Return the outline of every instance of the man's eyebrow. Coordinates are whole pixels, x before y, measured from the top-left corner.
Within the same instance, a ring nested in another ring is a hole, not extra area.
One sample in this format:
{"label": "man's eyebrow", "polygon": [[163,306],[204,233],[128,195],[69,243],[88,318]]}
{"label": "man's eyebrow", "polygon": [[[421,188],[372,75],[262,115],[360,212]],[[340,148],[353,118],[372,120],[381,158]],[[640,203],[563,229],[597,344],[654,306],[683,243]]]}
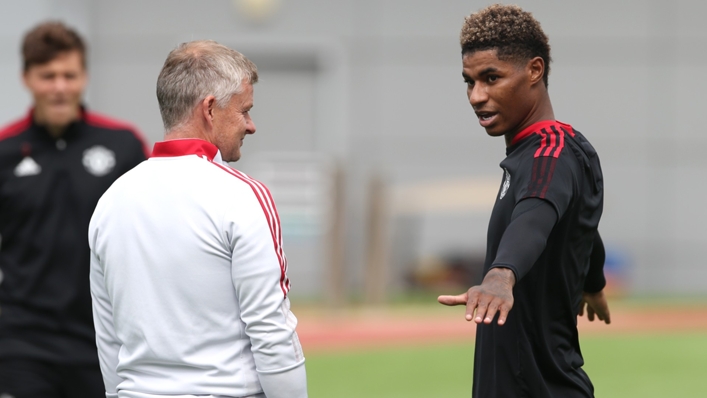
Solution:
{"label": "man's eyebrow", "polygon": [[[483,76],[492,73],[498,72],[498,69],[495,67],[487,67],[477,74],[480,76]],[[473,80],[469,75],[462,71],[462,75],[465,80]]]}
{"label": "man's eyebrow", "polygon": [[487,68],[483,70],[478,74],[481,75],[483,75],[481,76],[491,73],[498,72],[498,69],[494,67],[487,67]]}

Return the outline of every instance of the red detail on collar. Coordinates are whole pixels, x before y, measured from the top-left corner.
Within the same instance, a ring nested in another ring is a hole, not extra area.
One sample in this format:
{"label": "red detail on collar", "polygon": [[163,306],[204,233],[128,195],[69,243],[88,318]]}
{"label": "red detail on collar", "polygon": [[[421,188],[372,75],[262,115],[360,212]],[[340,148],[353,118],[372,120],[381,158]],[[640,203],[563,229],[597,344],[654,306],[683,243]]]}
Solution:
{"label": "red detail on collar", "polygon": [[535,123],[529,126],[516,135],[511,142],[511,146],[515,144],[534,133],[538,132],[544,128],[548,128],[553,125],[557,126],[558,125],[564,127],[570,135],[570,136],[574,136],[573,128],[569,125],[555,120],[543,120]]}
{"label": "red detail on collar", "polygon": [[154,148],[150,157],[173,157],[189,155],[206,156],[210,162],[212,161],[218,152],[218,148],[211,143],[200,139],[174,139],[155,143]]}
{"label": "red detail on collar", "polygon": [[10,124],[1,128],[0,129],[0,140],[3,140],[19,134],[27,130],[31,125],[32,121],[31,114]]}

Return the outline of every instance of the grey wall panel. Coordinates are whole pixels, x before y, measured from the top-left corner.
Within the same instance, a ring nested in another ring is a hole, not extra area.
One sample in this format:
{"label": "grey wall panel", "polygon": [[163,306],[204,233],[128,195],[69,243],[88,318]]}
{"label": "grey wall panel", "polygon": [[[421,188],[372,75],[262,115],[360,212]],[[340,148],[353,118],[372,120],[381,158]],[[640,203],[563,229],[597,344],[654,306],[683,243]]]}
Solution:
{"label": "grey wall panel", "polygon": [[[315,140],[314,146],[343,160],[347,168],[347,268],[353,289],[359,287],[365,255],[366,186],[372,173],[381,173],[391,186],[453,178],[499,177],[498,164],[504,155],[503,141],[487,136],[474,117],[462,84],[458,34],[464,17],[488,3],[464,0],[427,1],[393,0],[332,1],[322,0],[280,1],[281,7],[269,20],[256,24],[228,0],[197,1],[143,0],[48,0],[8,2],[0,16],[0,51],[6,54],[0,62],[5,95],[0,100],[0,123],[14,118],[25,112],[30,100],[19,82],[19,40],[23,32],[40,19],[55,15],[66,19],[88,35],[91,44],[89,102],[90,107],[134,122],[154,141],[161,138],[162,128],[154,95],[156,77],[168,51],[184,40],[211,38],[239,47],[262,48],[278,53],[294,43],[294,47],[327,48],[335,66],[313,71],[315,101],[325,101],[311,117],[315,135],[302,136],[300,142]],[[557,117],[586,134],[600,153],[605,172],[606,207],[601,229],[609,245],[627,253],[633,291],[643,293],[707,292],[707,278],[701,277],[704,261],[698,248],[707,246],[706,213],[700,206],[706,191],[702,183],[707,161],[701,150],[706,142],[703,125],[707,79],[707,26],[702,20],[707,10],[707,3],[695,0],[646,0],[582,2],[523,0],[517,3],[534,13],[550,38],[554,57],[549,87]],[[285,93],[299,88],[283,89],[283,98],[262,98],[278,95],[277,87],[288,83],[274,74],[275,87],[266,87],[266,67],[261,91],[256,87],[256,114],[263,128],[245,144],[244,152],[289,141],[288,130],[268,125],[277,118],[296,119],[282,103]],[[460,241],[427,239],[425,253],[441,252],[465,244]],[[283,110],[274,114],[258,114],[258,101]],[[291,64],[285,70],[308,70],[312,65]],[[426,225],[444,225],[443,217]]]}
{"label": "grey wall panel", "polygon": [[139,128],[150,143],[161,140],[163,136],[163,128],[155,93],[155,82],[160,69],[155,65],[127,65],[97,62],[91,74],[92,76],[90,86],[92,96],[88,106],[95,110],[131,122]]}

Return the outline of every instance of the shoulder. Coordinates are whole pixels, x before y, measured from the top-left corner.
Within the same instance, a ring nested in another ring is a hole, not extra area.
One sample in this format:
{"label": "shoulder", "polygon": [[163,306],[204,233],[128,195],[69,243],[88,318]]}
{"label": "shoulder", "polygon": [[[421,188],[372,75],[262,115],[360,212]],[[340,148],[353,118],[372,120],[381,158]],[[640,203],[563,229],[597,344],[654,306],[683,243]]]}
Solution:
{"label": "shoulder", "polygon": [[533,147],[534,150],[533,155],[534,158],[546,157],[559,158],[566,152],[567,141],[576,135],[571,125],[555,121],[548,121],[539,125],[533,132],[536,137]]}
{"label": "shoulder", "polygon": [[565,167],[581,163],[576,152],[580,135],[571,125],[553,120],[536,123],[514,139],[516,147],[509,157],[520,163],[518,167],[530,170],[534,173],[554,170],[555,166]]}
{"label": "shoulder", "polygon": [[272,201],[269,189],[263,183],[232,167],[214,162],[211,163],[217,167],[226,180],[230,181],[229,185],[243,189],[249,190],[260,200],[266,199]]}
{"label": "shoulder", "polygon": [[111,130],[128,130],[137,131],[137,129],[131,124],[127,122],[107,116],[106,115],[91,111],[86,111],[84,115],[84,119],[87,124],[93,127],[101,128]]}
{"label": "shoulder", "polygon": [[13,137],[20,134],[28,129],[31,125],[31,118],[29,115],[11,122],[4,126],[0,127],[0,141]]}
{"label": "shoulder", "polygon": [[230,181],[229,185],[239,193],[238,197],[246,197],[250,198],[249,202],[264,213],[269,223],[278,218],[276,207],[270,190],[261,182],[234,168],[216,163],[212,163],[219,168]]}
{"label": "shoulder", "polygon": [[[140,144],[143,151],[147,156],[149,153],[147,142],[143,135],[135,126],[128,122],[124,121],[91,111],[86,111],[84,114],[84,122],[90,127],[101,130],[113,132],[125,132],[124,137],[129,140],[133,140]],[[120,135],[116,135],[117,138]]]}

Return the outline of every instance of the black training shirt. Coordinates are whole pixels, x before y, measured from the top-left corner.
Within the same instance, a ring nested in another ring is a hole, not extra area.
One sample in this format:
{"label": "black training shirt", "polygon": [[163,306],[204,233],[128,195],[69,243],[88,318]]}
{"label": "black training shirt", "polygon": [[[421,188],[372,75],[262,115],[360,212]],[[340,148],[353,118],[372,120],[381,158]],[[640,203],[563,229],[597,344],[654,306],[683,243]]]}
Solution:
{"label": "black training shirt", "polygon": [[46,129],[33,121],[32,113],[0,130],[0,270],[2,274],[0,285],[0,357],[34,359],[57,363],[97,363],[89,283],[88,224],[98,199],[117,178],[146,158],[145,143],[130,126],[82,109],[81,119],[71,124],[60,138],[54,139]]}
{"label": "black training shirt", "polygon": [[[518,279],[513,289],[514,305],[504,326],[498,326],[496,322],[478,325],[475,352],[473,396],[478,398],[521,397],[593,397],[593,386],[582,369],[583,361],[579,346],[576,318],[583,290],[596,291],[603,289],[603,278],[601,270],[592,273],[592,280],[587,280],[595,238],[599,241],[597,230],[603,203],[603,182],[600,164],[595,150],[583,136],[569,125],[554,121],[542,121],[531,126],[517,135],[507,150],[507,158],[501,162],[503,178],[489,224],[484,272],[498,266],[512,269]],[[528,225],[538,225],[537,229],[530,228],[526,234],[518,234],[515,228],[526,229]],[[532,253],[533,258],[524,258],[512,255],[519,252]],[[503,239],[506,233],[512,237]]]}

